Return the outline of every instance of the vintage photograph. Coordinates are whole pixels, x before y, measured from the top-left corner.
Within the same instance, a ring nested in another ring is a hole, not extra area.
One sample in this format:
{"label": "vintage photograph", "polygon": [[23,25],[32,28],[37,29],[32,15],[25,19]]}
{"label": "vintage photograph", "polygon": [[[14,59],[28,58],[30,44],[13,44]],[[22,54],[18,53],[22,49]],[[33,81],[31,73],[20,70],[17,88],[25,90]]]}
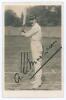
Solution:
{"label": "vintage photograph", "polygon": [[5,5],[4,8],[4,31],[5,29],[4,38],[5,36],[4,45],[4,50],[5,54],[4,59],[4,89],[13,91],[14,90],[35,90],[33,91],[39,90],[37,91],[42,90],[47,91],[54,90],[58,91],[59,89],[61,92],[63,83],[62,80],[62,33],[61,29],[62,23],[62,5],[47,5],[41,4],[43,5],[37,4],[22,4],[18,5],[12,4],[14,5]]}

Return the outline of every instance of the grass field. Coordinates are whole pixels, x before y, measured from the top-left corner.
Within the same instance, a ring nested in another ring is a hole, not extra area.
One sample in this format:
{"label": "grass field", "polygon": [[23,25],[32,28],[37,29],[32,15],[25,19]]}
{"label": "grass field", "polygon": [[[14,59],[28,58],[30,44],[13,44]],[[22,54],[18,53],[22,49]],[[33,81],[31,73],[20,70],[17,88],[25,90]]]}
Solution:
{"label": "grass field", "polygon": [[[32,76],[33,72],[32,71],[34,70],[30,70],[30,72],[26,74],[21,73],[22,77],[24,77],[19,83],[15,83],[14,76],[16,72],[20,73],[21,61],[21,52],[31,52],[30,47],[30,40],[27,38],[23,37],[19,35],[18,36],[16,35],[6,35],[5,38],[5,89],[8,90],[15,90],[32,89],[32,86],[30,82],[31,80],[28,78]],[[42,68],[43,73],[42,78],[42,82],[43,82],[42,86],[37,89],[41,90],[39,89],[46,90],[60,90],[61,88],[61,50]],[[61,45],[61,38],[59,37],[51,37],[47,36],[49,37],[43,37],[42,40],[44,52],[43,53],[43,59],[42,63],[46,62],[52,55]],[[56,42],[52,48],[48,50],[48,52],[49,53],[45,54],[47,50],[47,49],[55,40]],[[31,54],[30,55],[31,57]],[[23,67],[23,64],[22,65]]]}

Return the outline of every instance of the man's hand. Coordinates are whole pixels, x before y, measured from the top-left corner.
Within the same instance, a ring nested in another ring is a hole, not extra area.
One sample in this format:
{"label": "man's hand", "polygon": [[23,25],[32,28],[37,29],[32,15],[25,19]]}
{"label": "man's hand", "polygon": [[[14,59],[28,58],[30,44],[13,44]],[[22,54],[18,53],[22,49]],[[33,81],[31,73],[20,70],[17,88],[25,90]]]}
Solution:
{"label": "man's hand", "polygon": [[22,34],[20,35],[25,36],[25,33],[23,32],[20,33]]}

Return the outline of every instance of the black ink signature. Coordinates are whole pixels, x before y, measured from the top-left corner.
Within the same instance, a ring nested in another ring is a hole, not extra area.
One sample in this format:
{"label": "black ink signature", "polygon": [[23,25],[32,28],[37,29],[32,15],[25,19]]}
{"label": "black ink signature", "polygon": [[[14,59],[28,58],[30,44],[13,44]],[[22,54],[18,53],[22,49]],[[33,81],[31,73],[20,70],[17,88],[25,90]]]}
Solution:
{"label": "black ink signature", "polygon": [[44,55],[48,54],[49,50],[53,48],[57,42],[56,40],[54,41],[47,47],[46,46],[46,50],[45,53],[43,49],[43,53]]}
{"label": "black ink signature", "polygon": [[30,65],[31,66],[32,66],[37,63],[41,58],[42,60],[42,56],[40,56],[35,60],[37,61],[31,61],[28,59],[27,59]]}
{"label": "black ink signature", "polygon": [[[30,71],[31,67],[32,66],[37,63],[37,61],[38,61],[43,58],[43,56],[39,56],[39,58],[36,59],[36,61],[30,61],[29,57],[28,57],[28,52],[27,52],[27,58],[26,59],[27,59],[27,64],[29,64],[30,67],[30,69],[28,70],[28,66],[25,68],[25,66],[26,64],[25,64],[25,51],[23,55],[24,55],[24,59],[23,60],[24,62],[22,62],[22,52],[21,52],[21,67],[20,67],[20,73],[27,74]],[[21,77],[19,73],[15,73],[15,75],[14,75],[14,79],[16,83],[19,83],[20,81],[24,77]],[[50,44],[49,47],[46,48],[46,52],[43,52],[45,56],[52,47],[54,47],[55,44],[57,41],[55,41]],[[37,71],[32,77],[35,76],[36,73],[39,72]],[[52,58],[52,56],[49,59],[51,59]],[[22,66],[22,63],[23,63],[23,66]],[[42,54],[43,55],[43,54]],[[55,55],[55,54],[54,55]],[[46,62],[45,62],[46,63]],[[44,66],[44,65],[43,65]],[[42,68],[42,67],[41,67]],[[26,69],[26,70],[25,70]]]}
{"label": "black ink signature", "polygon": [[20,77],[22,76],[18,73],[15,73],[14,77],[15,83],[19,83],[23,77]]}
{"label": "black ink signature", "polygon": [[59,47],[55,53],[42,65],[34,74],[30,79],[31,79],[41,70],[44,66],[45,65],[58,53],[61,49],[63,47]]}
{"label": "black ink signature", "polygon": [[[45,53],[43,49],[42,55],[44,54],[45,56],[51,48],[54,47],[55,43],[57,43],[57,41],[53,41],[46,49],[46,51]],[[36,60],[36,61],[31,61],[28,59],[27,59],[30,65],[31,66],[37,63],[37,60],[38,61],[44,57],[42,56],[39,56]]]}

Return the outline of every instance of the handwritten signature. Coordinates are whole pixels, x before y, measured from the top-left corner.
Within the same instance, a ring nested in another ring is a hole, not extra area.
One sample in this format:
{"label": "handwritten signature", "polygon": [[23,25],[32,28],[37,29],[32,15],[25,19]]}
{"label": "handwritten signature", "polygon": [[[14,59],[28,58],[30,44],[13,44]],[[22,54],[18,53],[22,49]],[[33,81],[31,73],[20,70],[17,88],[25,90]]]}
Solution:
{"label": "handwritten signature", "polygon": [[[30,71],[31,67],[32,66],[37,63],[37,61],[38,61],[44,57],[42,56],[38,56],[40,57],[36,59],[36,61],[31,61],[28,57],[27,55],[27,63],[29,63],[30,68],[28,72],[27,67],[26,68],[26,72],[24,72],[25,70],[25,62],[24,60],[23,71],[22,73],[26,74]],[[58,41],[53,41],[46,49],[45,53],[43,49],[42,55],[47,55],[45,54],[49,53],[49,50],[54,47],[57,42]],[[15,82],[18,83],[24,78],[18,73],[15,73],[14,78]],[[48,62],[60,49],[56,51],[45,63],[45,64],[44,63],[41,67],[30,79],[32,79],[37,73],[44,65],[48,63]],[[22,53],[21,55],[21,66],[22,68]],[[20,70],[21,73],[21,68]],[[25,57],[25,55],[23,56]],[[25,60],[25,58],[23,59]]]}

